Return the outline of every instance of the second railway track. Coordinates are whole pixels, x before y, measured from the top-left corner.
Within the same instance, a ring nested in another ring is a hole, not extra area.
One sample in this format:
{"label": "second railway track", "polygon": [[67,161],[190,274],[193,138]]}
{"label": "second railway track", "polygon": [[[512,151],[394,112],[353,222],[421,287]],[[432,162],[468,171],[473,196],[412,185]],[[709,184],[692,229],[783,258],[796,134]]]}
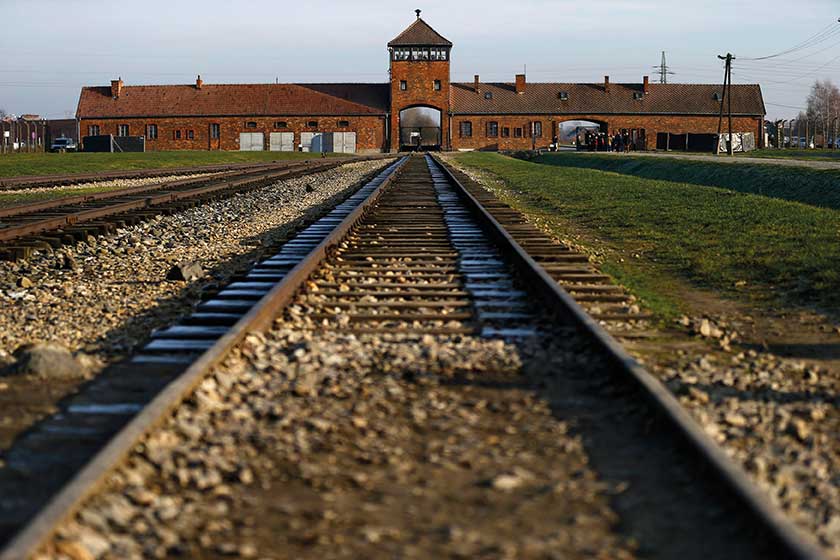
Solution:
{"label": "second railway track", "polygon": [[[202,402],[193,392],[234,356],[259,364],[262,356],[238,347],[251,331],[307,332],[327,348],[337,340],[362,345],[362,352],[375,354],[393,346],[392,362],[371,365],[380,373],[404,368],[404,374],[387,380],[395,403],[408,392],[428,400],[434,393],[412,387],[425,370],[403,362],[400,345],[409,340],[434,370],[462,343],[503,340],[507,351],[521,354],[522,368],[533,372],[521,378],[490,362],[477,369],[456,365],[441,381],[440,393],[475,392],[497,409],[506,407],[504,387],[524,387],[549,403],[555,419],[569,420],[582,438],[591,468],[603,479],[630,482],[611,502],[620,519],[618,532],[637,541],[643,554],[656,557],[741,557],[820,558],[820,551],[791,525],[704,434],[666,389],[631,359],[557,283],[576,284],[579,297],[611,293],[577,257],[537,236],[501,205],[464,187],[438,159],[412,156],[392,165],[345,202],[285,244],[278,254],[263,261],[203,304],[181,324],[160,331],[142,351],[65,404],[64,411],[29,432],[9,454],[0,479],[2,491],[34,485],[40,476],[66,482],[43,508],[35,508],[26,496],[53,494],[22,491],[18,500],[4,500],[5,535],[16,532],[0,556],[4,560],[25,558],[73,539],[65,524],[82,523],[97,494],[126,492],[125,482],[106,484],[112,474],[136,454],[158,466],[155,487],[166,495],[192,483],[179,478],[164,459],[156,463],[148,442],[187,406],[197,410]],[[459,524],[479,524],[495,515],[524,516],[523,529],[507,538],[526,541],[528,530],[552,532],[576,516],[586,516],[571,495],[565,505],[554,503],[551,511],[530,511],[521,504],[475,497],[478,485],[461,484],[463,465],[448,475],[467,500],[478,500],[483,509],[480,518],[452,519]],[[458,514],[445,489],[424,511],[422,496],[407,488],[405,495],[418,496],[418,506],[398,502],[390,516],[412,520]],[[260,548],[289,544],[289,554],[331,555],[272,527],[254,537]],[[407,543],[381,544],[369,534],[362,544],[325,539],[345,555],[379,552],[397,555]],[[328,385],[302,386],[307,361],[300,361],[288,393],[304,398],[332,390]],[[534,472],[565,463],[564,453],[543,455],[530,451],[519,458]],[[393,542],[410,532],[421,555],[441,554],[443,549],[419,536],[418,527],[387,533]],[[555,434],[528,425],[530,410],[518,411],[522,431],[550,449]],[[79,453],[78,436],[85,433],[102,448],[90,460]],[[574,541],[555,545],[567,557],[599,556],[598,549],[576,550]],[[400,452],[412,455],[411,441],[422,447],[423,429],[410,431]],[[320,447],[331,445],[330,460],[341,464],[343,447],[325,435]],[[493,478],[493,488],[514,488],[524,474]],[[517,439],[510,427],[492,436],[503,447]],[[19,461],[38,465],[39,453],[43,462],[35,472],[12,472]],[[382,493],[409,481],[395,472]],[[180,552],[197,553],[196,543],[180,542]],[[178,448],[189,449],[196,443],[183,433]],[[159,392],[148,404],[131,396]],[[219,394],[243,406],[242,395]],[[290,349],[290,354],[303,360],[306,351]],[[467,427],[448,432],[448,442]],[[287,394],[275,395],[281,410]],[[350,440],[355,449],[369,440]],[[434,489],[427,479],[421,486]]]}

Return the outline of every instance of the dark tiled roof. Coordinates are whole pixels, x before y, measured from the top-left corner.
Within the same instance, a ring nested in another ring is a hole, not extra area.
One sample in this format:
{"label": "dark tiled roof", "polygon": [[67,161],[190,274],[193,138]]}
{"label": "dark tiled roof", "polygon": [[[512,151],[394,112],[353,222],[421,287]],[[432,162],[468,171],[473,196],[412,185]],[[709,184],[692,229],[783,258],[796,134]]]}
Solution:
{"label": "dark tiled roof", "polygon": [[[475,93],[473,83],[452,83],[451,88],[452,112],[463,114],[525,114],[529,113],[578,114],[663,114],[686,115],[717,115],[720,110],[720,102],[714,99],[714,93],[721,93],[721,85],[703,84],[650,84],[648,94],[639,99],[634,99],[634,93],[643,92],[643,84],[610,84],[610,92],[606,92],[603,83],[591,84],[527,83],[524,94],[516,94],[514,83],[480,83],[480,93]],[[739,115],[762,116],[766,113],[759,85],[732,85],[732,112]],[[559,92],[567,92],[568,100],[560,100]],[[485,99],[485,92],[492,92],[492,99]]]}
{"label": "dark tiled roof", "polygon": [[437,32],[422,19],[418,17],[413,23],[395,38],[387,44],[388,47],[401,46],[446,46],[451,47],[452,43]]}
{"label": "dark tiled roof", "polygon": [[382,115],[388,111],[389,95],[389,85],[383,84],[205,84],[199,90],[193,85],[124,86],[118,99],[111,98],[111,87],[86,87],[82,89],[77,114],[80,118],[150,116],[194,116],[207,115],[220,116],[253,115]]}

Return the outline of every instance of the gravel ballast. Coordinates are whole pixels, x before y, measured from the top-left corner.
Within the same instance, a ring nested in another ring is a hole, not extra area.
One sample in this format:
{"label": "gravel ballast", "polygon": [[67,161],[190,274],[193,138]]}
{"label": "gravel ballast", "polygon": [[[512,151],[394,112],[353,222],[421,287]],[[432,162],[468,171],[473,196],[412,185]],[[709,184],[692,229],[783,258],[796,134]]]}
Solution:
{"label": "gravel ballast", "polygon": [[[169,324],[187,312],[199,301],[202,290],[223,285],[228,277],[257,258],[263,246],[282,237],[305,214],[319,211],[316,207],[343,193],[371,172],[383,166],[385,162],[361,162],[305,177],[286,180],[265,188],[206,204],[174,215],[155,217],[148,221],[118,230],[114,236],[95,238],[92,246],[81,242],[74,247],[64,247],[51,254],[39,253],[30,260],[16,263],[0,262],[0,305],[5,310],[0,317],[0,365],[13,361],[12,354],[22,345],[41,342],[59,344],[76,354],[90,375],[126,355],[147,338],[152,330]],[[54,401],[81,380],[46,383],[30,376],[0,376],[0,448],[7,446],[13,436],[36,419],[54,410]],[[166,280],[174,265],[195,261],[205,272],[203,277],[193,283]]]}

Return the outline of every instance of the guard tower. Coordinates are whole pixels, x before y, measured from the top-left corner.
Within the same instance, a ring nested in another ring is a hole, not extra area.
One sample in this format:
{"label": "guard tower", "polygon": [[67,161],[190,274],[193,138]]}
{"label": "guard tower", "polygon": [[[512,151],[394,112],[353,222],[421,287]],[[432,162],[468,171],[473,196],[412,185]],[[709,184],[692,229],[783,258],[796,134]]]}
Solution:
{"label": "guard tower", "polygon": [[416,20],[388,44],[390,68],[391,151],[412,149],[435,150],[449,148],[449,133],[448,116],[450,108],[449,92],[450,80],[450,55],[452,43],[431,28],[420,16],[420,10],[416,10]]}

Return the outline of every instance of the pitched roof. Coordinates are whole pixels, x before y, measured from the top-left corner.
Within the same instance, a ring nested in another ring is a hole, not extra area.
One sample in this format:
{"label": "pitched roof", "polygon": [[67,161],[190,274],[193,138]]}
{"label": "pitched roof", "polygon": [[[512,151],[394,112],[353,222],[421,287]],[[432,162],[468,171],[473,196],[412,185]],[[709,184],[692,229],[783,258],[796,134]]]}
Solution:
{"label": "pitched roof", "polygon": [[441,35],[425,22],[422,18],[418,17],[413,23],[395,38],[387,44],[388,47],[401,46],[446,46],[451,47],[452,43]]}
{"label": "pitched roof", "polygon": [[[517,94],[513,83],[480,83],[480,93],[474,92],[474,83],[452,83],[451,88],[451,103],[453,112],[463,114],[638,114],[717,115],[720,110],[720,102],[713,97],[721,92],[721,85],[703,84],[650,84],[648,94],[639,99],[634,99],[634,93],[642,93],[643,84],[610,84],[610,91],[606,92],[603,83],[527,83],[524,94]],[[766,112],[759,85],[740,85],[732,85],[732,113],[739,115],[763,116]],[[567,92],[567,100],[560,100],[560,92]],[[485,92],[492,92],[492,99],[485,99]]]}
{"label": "pitched roof", "polygon": [[205,84],[199,89],[192,85],[124,86],[118,99],[112,98],[110,86],[82,88],[77,113],[79,118],[151,116],[164,117],[168,116],[305,115],[383,115],[388,111],[389,95],[389,84]]}

